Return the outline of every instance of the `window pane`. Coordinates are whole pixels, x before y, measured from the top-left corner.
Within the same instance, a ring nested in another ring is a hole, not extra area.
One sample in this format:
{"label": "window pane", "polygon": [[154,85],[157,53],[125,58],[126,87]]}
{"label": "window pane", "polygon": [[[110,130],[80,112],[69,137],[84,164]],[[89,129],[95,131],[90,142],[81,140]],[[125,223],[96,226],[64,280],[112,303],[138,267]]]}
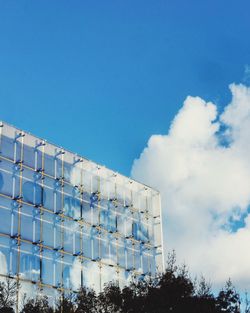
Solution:
{"label": "window pane", "polygon": [[39,253],[40,253],[39,247],[31,245],[31,244],[22,243],[20,246],[20,276],[24,278],[33,281],[39,281],[40,277],[40,257]]}

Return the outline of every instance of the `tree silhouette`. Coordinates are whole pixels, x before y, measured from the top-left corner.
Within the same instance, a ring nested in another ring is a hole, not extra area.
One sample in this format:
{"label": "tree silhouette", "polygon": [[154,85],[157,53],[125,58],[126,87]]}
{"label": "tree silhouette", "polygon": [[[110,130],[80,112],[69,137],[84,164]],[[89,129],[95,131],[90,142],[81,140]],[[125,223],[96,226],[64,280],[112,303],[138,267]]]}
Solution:
{"label": "tree silhouette", "polygon": [[37,297],[34,299],[29,299],[24,303],[21,313],[53,313],[53,309],[49,306],[48,299],[45,295],[44,297]]}
{"label": "tree silhouette", "polygon": [[226,282],[226,283],[225,287],[220,291],[218,296],[216,300],[217,304],[217,307],[222,311],[220,312],[235,313],[240,313],[240,297],[238,293],[236,292],[235,288],[232,283],[230,279]]}
{"label": "tree silhouette", "polygon": [[118,285],[114,283],[111,282],[106,285],[105,286],[103,291],[99,294],[98,299],[98,312],[107,313],[112,312],[117,313],[121,312],[122,308],[122,294],[120,289]]}
{"label": "tree silhouette", "polygon": [[1,310],[5,309],[6,313],[8,308],[11,309],[15,302],[16,295],[18,283],[14,280],[9,278],[4,279],[6,280],[0,282],[0,306]]}
{"label": "tree silhouette", "polygon": [[67,295],[63,295],[60,299],[57,304],[56,313],[74,313],[75,311],[75,306],[73,294],[69,294]]}
{"label": "tree silhouette", "polygon": [[[211,283],[208,283],[203,276],[198,280],[192,279],[186,266],[177,266],[175,252],[171,252],[168,257],[167,268],[165,272],[153,278],[150,276],[140,277],[139,279],[133,278],[129,285],[121,289],[117,283],[111,282],[105,285],[104,289],[98,295],[91,289],[83,287],[76,292],[71,292],[64,294],[57,302],[55,311],[50,305],[47,297],[37,297],[34,299],[24,299],[23,309],[19,313],[127,313],[240,313],[240,297],[230,279],[226,283],[219,293],[217,297],[212,293],[212,288]],[[14,313],[12,307],[15,303],[16,294],[18,285],[15,280],[7,279],[6,282],[0,282],[0,313]],[[250,305],[246,294],[246,303],[244,313],[250,313]]]}
{"label": "tree silhouette", "polygon": [[83,287],[78,291],[77,295],[75,303],[76,303],[76,313],[89,313],[96,312],[97,302],[97,298],[95,293],[92,289],[88,289],[88,288]]}

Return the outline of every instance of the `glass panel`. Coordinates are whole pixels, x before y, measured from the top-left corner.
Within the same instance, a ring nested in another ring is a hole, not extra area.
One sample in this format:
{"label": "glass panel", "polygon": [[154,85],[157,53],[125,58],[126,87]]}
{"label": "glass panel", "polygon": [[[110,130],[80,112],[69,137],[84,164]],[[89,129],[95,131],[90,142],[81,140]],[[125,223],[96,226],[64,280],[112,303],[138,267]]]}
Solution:
{"label": "glass panel", "polygon": [[54,313],[56,310],[56,304],[59,299],[60,299],[61,295],[60,291],[56,290],[56,289],[43,286],[43,288],[39,290],[39,294],[41,297],[46,296],[48,300],[49,305],[54,309]]}
{"label": "glass panel", "polygon": [[121,236],[125,236],[125,230],[126,216],[125,218],[126,214],[126,210],[125,207],[118,207],[117,222],[117,231],[121,234],[123,235]]}
{"label": "glass panel", "polygon": [[14,160],[14,142],[13,138],[9,138],[3,135],[2,134],[1,143],[1,155],[4,157],[8,158],[12,160]]}
{"label": "glass panel", "polygon": [[118,260],[117,259],[117,240],[113,237],[110,241],[110,260],[112,260],[112,264],[116,263],[114,264],[117,264]]}
{"label": "glass panel", "polygon": [[118,257],[118,262],[119,266],[120,266],[125,268],[126,267],[125,254],[125,246],[124,239],[121,239],[121,238],[117,241]]}
{"label": "glass panel", "polygon": [[7,195],[11,197],[19,197],[20,185],[19,187],[20,181],[19,177],[20,173],[20,165],[11,163],[7,161],[3,160],[0,163],[1,183],[1,193]]}
{"label": "glass panel", "polygon": [[80,255],[82,251],[82,226],[80,225],[76,225],[75,228],[73,240],[73,254],[76,255]]}
{"label": "glass panel", "polygon": [[133,225],[132,214],[131,212],[128,208],[125,213],[125,219],[124,217],[125,222],[124,223],[125,233],[125,237],[128,238],[131,236],[132,236],[132,223]]}
{"label": "glass panel", "polygon": [[152,276],[154,276],[156,273],[155,255],[153,254],[155,254],[155,250],[151,248],[149,252],[149,271]]}
{"label": "glass panel", "polygon": [[38,206],[39,205],[43,205],[43,202],[45,198],[41,184],[42,184],[42,179],[41,181],[42,176],[41,173],[34,172],[24,168],[23,172],[22,189],[23,197],[24,201]]}
{"label": "glass panel", "polygon": [[54,157],[45,153],[44,158],[44,167],[45,173],[53,177],[54,177],[55,173],[55,161]]}
{"label": "glass panel", "polygon": [[12,267],[11,265],[13,257],[13,250],[11,254],[10,255],[10,250],[12,250],[9,239],[5,237],[0,237],[0,274],[5,275],[6,275],[9,273],[10,273],[14,274],[15,272]]}
{"label": "glass panel", "polygon": [[62,264],[63,282],[63,287],[68,289],[72,288],[70,273],[71,273],[73,261],[73,257],[65,254],[62,260]]}
{"label": "glass panel", "polygon": [[99,263],[97,262],[85,261],[84,264],[83,278],[83,282],[84,286],[91,288],[93,288],[96,292],[100,292],[100,286],[101,282],[100,271]]}
{"label": "glass panel", "polygon": [[109,234],[103,231],[101,234],[100,241],[101,241],[100,243],[101,247],[100,252],[100,258],[103,259],[108,259],[109,257],[109,241],[110,237]]}
{"label": "glass panel", "polygon": [[123,185],[119,184],[116,184],[116,195],[117,203],[121,204],[119,205],[124,205],[124,195],[125,197],[124,189]]}
{"label": "glass panel", "polygon": [[62,212],[63,206],[62,202],[63,204],[62,198],[63,200],[62,191],[62,182],[58,180],[54,180],[50,178],[46,177],[44,180],[44,205],[47,209],[58,213]]}
{"label": "glass panel", "polygon": [[55,162],[55,177],[58,178],[63,178],[63,156],[64,152],[60,151],[62,150],[56,149]]}
{"label": "glass panel", "polygon": [[43,220],[43,237],[44,245],[48,246],[55,249],[59,249],[62,248],[61,239],[62,239],[61,228],[61,218],[59,215],[55,215],[45,212],[44,211]]}
{"label": "glass panel", "polygon": [[82,247],[83,255],[89,258],[92,258],[92,231],[91,233],[92,227],[90,229],[90,227],[86,225],[85,227],[85,224],[83,228],[82,241]]}
{"label": "glass panel", "polygon": [[56,178],[56,160],[55,162],[56,154],[56,148],[50,144],[48,144],[47,141],[44,147],[44,170],[46,174],[52,177]]}
{"label": "glass panel", "polygon": [[101,243],[100,238],[99,231],[97,231],[97,230],[93,228],[92,233],[92,259],[94,260],[98,260],[100,257],[100,251]]}
{"label": "glass panel", "polygon": [[148,255],[148,251],[146,247],[145,246],[142,252],[142,265],[143,273],[147,274],[149,272]]}
{"label": "glass panel", "polygon": [[81,215],[81,206],[82,208],[81,201],[81,195],[79,189],[76,187],[65,185],[64,188],[64,214],[71,217],[76,220],[80,219]]}
{"label": "glass panel", "polygon": [[59,287],[61,284],[62,275],[62,271],[61,254],[58,252],[45,249],[44,249],[43,253],[42,264],[42,279],[43,283]]}
{"label": "glass panel", "polygon": [[91,211],[92,205],[90,207],[90,198],[88,193],[84,192],[83,197],[84,201],[83,199],[82,208],[82,215],[83,219],[89,223],[92,223],[92,215]]}
{"label": "glass panel", "polygon": [[132,200],[133,199],[134,202],[134,198],[132,198],[132,193],[131,188],[132,185],[130,184],[129,186],[125,187],[124,194],[124,205],[127,207],[131,207],[133,205]]}
{"label": "glass panel", "polygon": [[[37,157],[36,154],[37,153],[35,147],[33,146],[29,146],[26,144],[24,144],[24,164],[32,168],[35,168],[35,162]],[[26,142],[26,137],[25,140]]]}
{"label": "glass panel", "polygon": [[52,179],[48,177],[45,177],[44,182],[44,198],[43,200],[45,208],[53,212],[56,212],[56,196],[55,181]]}
{"label": "glass panel", "polygon": [[4,183],[3,175],[0,170],[0,193],[2,193],[2,191]]}
{"label": "glass panel", "polygon": [[134,251],[132,243],[130,240],[127,240],[126,245],[126,269],[130,270],[134,268]]}
{"label": "glass panel", "polygon": [[70,288],[71,288],[75,291],[76,291],[81,287],[82,277],[82,273],[83,265],[80,259],[76,257],[73,257],[72,261],[72,265],[70,269]]}
{"label": "glass panel", "polygon": [[108,284],[111,280],[113,282],[117,282],[118,280],[118,276],[115,267],[113,265],[109,266],[104,264],[101,267],[101,288],[103,289],[107,283]]}
{"label": "glass panel", "polygon": [[[63,227],[64,233],[64,250],[71,253],[74,253],[76,245],[76,233],[78,229],[78,224],[75,222],[71,220],[67,220],[67,218],[64,222],[64,229]],[[79,240],[79,237],[78,238]]]}
{"label": "glass panel", "polygon": [[34,281],[39,281],[40,275],[40,257],[39,253],[40,253],[39,247],[29,244],[25,243],[21,243],[20,248],[20,273],[21,277],[36,282]]}
{"label": "glass panel", "polygon": [[8,235],[13,236],[17,235],[18,229],[18,207],[20,206],[18,202],[6,198],[0,197],[0,219],[5,222],[0,223],[0,233],[3,233]]}
{"label": "glass panel", "polygon": [[82,172],[82,183],[85,191],[89,193],[93,192],[92,191],[92,184],[91,180],[92,182],[91,176],[92,176],[90,172],[85,169],[83,169]]}
{"label": "glass panel", "polygon": [[127,281],[126,277],[126,273],[124,269],[119,269],[118,280],[119,278],[119,287],[122,289],[126,286],[128,282]]}
{"label": "glass panel", "polygon": [[32,242],[38,242],[40,238],[40,210],[34,207],[26,205],[23,205],[21,209],[21,238],[28,240]]}
{"label": "glass panel", "polygon": [[140,243],[135,243],[134,246],[134,268],[138,271],[142,271],[141,258]]}
{"label": "glass panel", "polygon": [[[82,158],[28,134],[24,134],[15,128],[5,125],[1,128],[2,134],[2,152],[0,156],[0,218],[5,222],[0,224],[0,273],[16,275],[18,255],[18,215],[20,211],[21,239],[26,240],[20,244],[20,275],[26,279],[37,283],[41,277],[44,283],[56,287],[68,288],[76,291],[83,284],[92,287],[97,291],[112,278],[124,286],[135,274],[139,280],[147,273],[154,275],[157,269],[162,269],[161,233],[160,214],[160,197],[157,192],[138,183]],[[46,294],[50,294],[51,299],[59,296],[57,290],[44,287]],[[26,283],[25,288],[33,293],[41,292],[34,284]],[[39,246],[40,242],[44,245],[42,253]],[[123,268],[117,270],[116,264]],[[43,256],[40,262],[40,252]]]}

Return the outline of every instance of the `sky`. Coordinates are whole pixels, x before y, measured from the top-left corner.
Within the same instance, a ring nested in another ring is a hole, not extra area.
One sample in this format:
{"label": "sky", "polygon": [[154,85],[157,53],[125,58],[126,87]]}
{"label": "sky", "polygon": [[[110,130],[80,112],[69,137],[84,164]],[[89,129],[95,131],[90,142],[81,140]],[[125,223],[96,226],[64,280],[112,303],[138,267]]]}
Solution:
{"label": "sky", "polygon": [[156,0],[96,1],[0,0],[0,119],[117,171],[153,186],[161,191],[164,222],[164,238],[168,249],[175,248],[180,260],[184,259],[193,271],[203,272],[217,284],[221,284],[230,275],[239,286],[250,289],[249,280],[250,249],[246,248],[249,242],[250,230],[249,206],[250,202],[250,150],[248,140],[250,132],[250,78],[249,1]]}
{"label": "sky", "polygon": [[249,137],[250,131],[250,88],[243,85],[232,84],[229,86],[232,96],[230,102],[220,114],[215,103],[203,101],[203,98],[187,96],[182,107],[175,117],[167,133],[160,135],[151,135],[147,145],[138,159],[134,161],[132,172],[133,176],[158,188],[162,196],[164,235],[164,243],[168,251],[175,249],[179,263],[183,262],[188,265],[192,273],[198,276],[202,274],[218,288],[229,278],[242,290],[250,290],[249,268],[250,260],[249,240],[250,234],[250,145]]}
{"label": "sky", "polygon": [[221,110],[230,97],[227,84],[244,81],[247,68],[249,76],[250,41],[247,36],[250,26],[248,1],[183,1],[178,0],[94,1],[54,1],[0,0],[0,96],[1,118],[5,121],[60,145],[126,175],[130,174],[133,161],[140,153],[151,135],[165,133],[187,95],[198,95],[203,98],[215,101]]}

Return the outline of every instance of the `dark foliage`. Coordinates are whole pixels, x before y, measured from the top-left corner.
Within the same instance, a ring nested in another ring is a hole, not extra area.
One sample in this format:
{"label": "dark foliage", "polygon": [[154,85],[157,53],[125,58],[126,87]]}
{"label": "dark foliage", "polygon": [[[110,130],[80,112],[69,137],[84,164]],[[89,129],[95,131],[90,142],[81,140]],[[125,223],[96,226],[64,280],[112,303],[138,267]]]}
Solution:
{"label": "dark foliage", "polygon": [[74,313],[75,311],[75,306],[74,299],[73,295],[66,295],[68,296],[63,296],[58,302],[57,306],[56,313]]}
{"label": "dark foliage", "polygon": [[[206,282],[203,276],[199,281],[191,279],[185,265],[178,267],[176,265],[174,252],[169,256],[167,269],[164,273],[153,279],[150,277],[140,281],[133,280],[130,285],[122,289],[115,283],[110,283],[105,286],[102,292],[97,295],[94,291],[86,288],[82,288],[76,293],[70,293],[61,297],[56,306],[56,309],[51,309],[47,297],[38,297],[34,299],[25,300],[22,307],[21,313],[127,313],[240,313],[241,304],[239,295],[232,284],[231,280],[227,281],[224,288],[223,287],[216,298],[211,290],[211,284]],[[16,292],[17,284],[8,279],[5,283],[0,283],[0,312],[9,313],[14,313],[13,309]],[[244,313],[250,313],[250,305],[246,294]]]}
{"label": "dark foliage", "polygon": [[75,300],[76,308],[76,313],[90,313],[95,312],[95,309],[97,305],[97,298],[95,292],[86,288],[81,288],[77,294],[76,301]]}
{"label": "dark foliage", "polygon": [[0,313],[14,313],[14,312],[13,308],[8,307],[4,307],[0,309]]}
{"label": "dark foliage", "polygon": [[[9,309],[15,304],[15,299],[17,287],[17,282],[8,278],[4,280],[6,281],[1,281],[0,284],[0,312],[8,312],[7,309]],[[10,310],[8,311],[11,312]]]}
{"label": "dark foliage", "polygon": [[38,297],[34,299],[29,299],[24,303],[23,308],[21,311],[21,313],[53,313],[53,310],[49,305],[47,297],[46,296],[44,297]]}
{"label": "dark foliage", "polygon": [[218,296],[216,300],[217,306],[217,307],[221,309],[222,312],[235,313],[240,313],[240,299],[239,295],[236,291],[230,279],[226,282],[226,283],[225,287],[220,291]]}

